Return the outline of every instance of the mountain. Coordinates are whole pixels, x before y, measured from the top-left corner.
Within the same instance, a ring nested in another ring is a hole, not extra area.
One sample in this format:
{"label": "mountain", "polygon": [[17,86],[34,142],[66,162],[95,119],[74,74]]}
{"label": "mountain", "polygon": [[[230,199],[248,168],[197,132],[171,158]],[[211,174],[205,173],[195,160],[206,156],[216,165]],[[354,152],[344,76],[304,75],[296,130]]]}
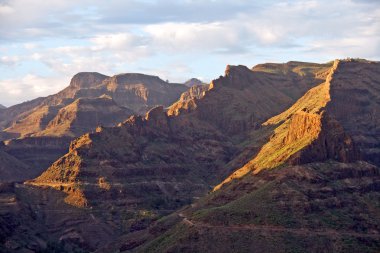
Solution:
{"label": "mountain", "polygon": [[192,78],[190,79],[183,84],[186,85],[188,87],[198,86],[202,85],[206,85],[206,83],[205,83],[200,80],[196,78]]}
{"label": "mountain", "polygon": [[110,77],[94,72],[83,72],[75,75],[72,79],[69,86],[56,94],[44,98],[40,98],[4,109],[0,111],[0,126],[4,126],[0,134],[0,140],[5,140],[7,152],[34,169],[34,176],[38,175],[57,159],[67,152],[69,144],[72,139],[85,133],[93,131],[98,126],[112,126],[127,119],[131,115],[135,113],[145,113],[148,109],[158,105],[167,106],[177,100],[181,93],[188,89],[185,85],[168,83],[155,76],[130,73],[117,75]]}
{"label": "mountain", "polygon": [[[324,72],[331,68],[331,64],[315,64],[314,72],[309,71],[309,66],[304,67],[310,72],[303,76],[293,71],[286,73],[272,73],[249,69],[243,66],[228,66],[225,75],[213,81],[209,87],[195,87],[179,99],[187,101],[194,106],[174,111],[171,106],[166,113],[163,107],[157,107],[148,112],[145,117],[133,116],[116,127],[100,127],[93,133],[85,134],[71,143],[69,152],[60,158],[38,177],[28,183],[25,187],[37,187],[42,190],[48,188],[60,190],[63,194],[59,201],[90,211],[97,219],[102,220],[100,213],[108,215],[106,210],[113,210],[108,218],[119,231],[134,231],[144,229],[155,220],[202,196],[231,172],[237,164],[242,164],[256,151],[264,133],[259,127],[261,122],[285,110],[309,89],[322,82],[325,77]],[[78,227],[63,225],[61,231],[69,229],[79,234],[87,233]],[[259,131],[260,135],[252,135],[252,131]],[[87,242],[85,247],[90,247]]]}
{"label": "mountain", "polygon": [[1,232],[6,235],[1,242],[9,248],[51,251],[64,248],[68,251],[81,250],[101,252],[288,252],[377,252],[380,248],[379,224],[380,202],[379,189],[380,171],[377,158],[379,106],[379,63],[362,60],[341,60],[323,64],[291,62],[281,64],[261,64],[250,69],[244,66],[227,66],[224,76],[212,81],[209,86],[195,86],[165,111],[164,106],[153,107],[145,116],[134,115],[114,127],[101,127],[72,141],[69,150],[38,177],[23,184],[4,185],[0,195]]}
{"label": "mountain", "polygon": [[0,104],[0,110],[3,109],[7,108],[3,105],[1,104]]}
{"label": "mountain", "polygon": [[[75,75],[72,79],[69,86],[57,94],[49,96],[45,98],[40,98],[7,108],[0,113],[1,119],[0,126],[3,126],[3,135],[7,135],[13,137],[21,137],[35,135],[39,135],[50,136],[48,131],[44,131],[49,125],[49,123],[54,124],[55,117],[65,109],[64,107],[76,107],[77,99],[102,98],[111,98],[117,106],[131,110],[135,113],[140,113],[144,114],[148,109],[158,105],[162,105],[167,106],[176,101],[182,92],[187,90],[186,86],[179,84],[173,84],[167,83],[155,76],[151,76],[131,73],[117,75],[110,77],[98,73],[88,72],[83,72]],[[94,128],[95,126],[87,126],[82,133]],[[107,107],[107,99],[104,99],[106,109]],[[110,112],[114,113],[114,107]],[[101,103],[99,100],[95,103]]]}
{"label": "mountain", "polygon": [[[160,176],[167,187],[175,189],[164,175],[168,172],[168,177],[173,178],[172,171],[177,171],[179,178],[194,177],[186,187],[193,197],[195,193],[191,193],[192,185],[198,181],[206,187],[212,182],[218,179],[219,169],[214,164],[222,164],[229,161],[238,148],[230,138],[226,137],[224,130],[234,135],[246,136],[246,130],[257,124],[256,119],[265,118],[284,109],[287,103],[291,103],[292,98],[285,93],[285,86],[273,88],[273,82],[262,83],[257,81],[269,74],[252,71],[242,66],[233,67],[228,65],[225,76],[212,82],[209,89],[201,96],[191,96],[196,87],[183,95],[180,100],[188,99],[197,109],[183,108],[176,114],[172,112],[172,106],[166,114],[161,106],[153,109],[147,113],[145,117],[134,116],[118,126],[113,128],[98,128],[96,133],[86,134],[73,142],[68,153],[55,162],[52,166],[33,182],[34,185],[52,185],[58,188],[64,185],[71,189],[76,188],[75,196],[80,189],[75,185],[89,185],[88,196],[99,196],[91,192],[98,189],[92,187],[101,178],[111,185],[116,184],[126,185],[129,179],[121,176],[131,174],[134,190],[139,189],[135,178],[141,173],[145,174],[160,167]],[[80,186],[81,198],[73,201],[74,205],[88,205],[91,197],[87,198],[86,189]],[[159,197],[167,195],[169,191],[161,186],[158,192]],[[278,98],[273,100],[268,99],[259,101],[268,94]],[[143,186],[148,181],[154,180],[143,177]],[[293,81],[293,75],[284,76]],[[173,181],[179,187],[179,179]],[[198,143],[194,148],[190,143]],[[209,104],[214,102],[216,109]],[[203,189],[197,186],[196,192]],[[195,171],[190,168],[195,167],[199,169]],[[169,199],[177,199],[169,195]],[[225,100],[229,95],[231,100]],[[144,192],[138,190],[138,195]],[[152,193],[147,191],[150,198]],[[179,199],[188,199],[183,196]],[[326,67],[321,65],[321,70]],[[177,189],[177,193],[183,192]],[[149,196],[140,196],[144,198]]]}
{"label": "mountain", "polygon": [[195,85],[190,87],[188,91],[182,93],[178,101],[172,104],[169,108],[169,115],[177,115],[179,114],[179,110],[183,110],[183,109],[187,110],[195,106],[194,101],[198,99],[200,99],[205,95],[207,90],[209,89],[209,85],[203,84],[201,85]]}
{"label": "mountain", "polygon": [[380,248],[379,226],[380,222],[380,190],[379,186],[380,172],[377,147],[380,143],[377,137],[380,133],[378,126],[380,97],[378,86],[380,63],[360,60],[336,60],[323,83],[311,89],[287,110],[263,122],[262,128],[274,128],[268,136],[267,140],[250,160],[215,187],[210,194],[188,207],[156,223],[138,237],[132,234],[112,244],[108,250],[118,248],[133,249],[138,252],[230,252],[238,249],[242,252],[256,251],[261,252],[377,252]]}

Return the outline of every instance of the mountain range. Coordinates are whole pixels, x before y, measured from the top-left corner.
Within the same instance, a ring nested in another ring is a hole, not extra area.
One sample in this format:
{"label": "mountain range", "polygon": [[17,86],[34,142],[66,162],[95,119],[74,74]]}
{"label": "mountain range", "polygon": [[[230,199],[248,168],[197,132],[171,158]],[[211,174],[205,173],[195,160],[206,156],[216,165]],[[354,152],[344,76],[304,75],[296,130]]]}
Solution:
{"label": "mountain range", "polygon": [[[56,94],[46,97],[33,100],[6,108],[0,111],[0,138],[5,144],[3,151],[23,162],[31,170],[22,177],[16,177],[15,180],[35,177],[48,167],[54,161],[67,152],[71,140],[87,132],[93,131],[98,126],[112,126],[125,120],[133,114],[143,114],[152,107],[159,105],[168,106],[177,100],[181,93],[187,91],[188,85],[168,83],[155,76],[130,73],[117,75],[110,77],[98,73],[88,72],[75,74],[68,87]],[[196,79],[191,79],[187,84],[194,83]]]}
{"label": "mountain range", "polygon": [[[0,185],[0,231],[4,252],[42,251],[69,252],[325,252],[379,252],[380,245],[380,62],[359,59],[334,60],[325,64],[298,62],[259,64],[250,69],[244,66],[226,66],[225,74],[206,85],[193,78],[184,84],[170,84],[158,78],[139,74],[125,74],[108,77],[95,73],[81,73],[74,76],[69,87],[55,95],[0,110],[4,144],[0,146],[1,178],[5,182]],[[28,180],[23,183],[9,182],[19,175],[24,175],[38,164],[47,165],[37,175],[19,178]]]}

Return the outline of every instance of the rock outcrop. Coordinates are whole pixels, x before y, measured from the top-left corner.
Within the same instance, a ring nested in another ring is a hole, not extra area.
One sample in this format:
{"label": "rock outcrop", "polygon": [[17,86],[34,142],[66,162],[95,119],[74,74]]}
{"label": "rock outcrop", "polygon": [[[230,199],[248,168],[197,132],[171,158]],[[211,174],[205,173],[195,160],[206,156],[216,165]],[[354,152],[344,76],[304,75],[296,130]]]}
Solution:
{"label": "rock outcrop", "polygon": [[191,110],[195,109],[196,105],[195,101],[202,98],[206,93],[206,92],[209,88],[209,85],[195,85],[190,87],[188,91],[182,93],[178,101],[171,105],[168,110],[168,114],[171,115],[178,115],[180,112],[180,110]]}
{"label": "rock outcrop", "polygon": [[187,87],[200,86],[207,85],[207,84],[196,78],[192,78],[190,79],[183,84],[187,86]]}

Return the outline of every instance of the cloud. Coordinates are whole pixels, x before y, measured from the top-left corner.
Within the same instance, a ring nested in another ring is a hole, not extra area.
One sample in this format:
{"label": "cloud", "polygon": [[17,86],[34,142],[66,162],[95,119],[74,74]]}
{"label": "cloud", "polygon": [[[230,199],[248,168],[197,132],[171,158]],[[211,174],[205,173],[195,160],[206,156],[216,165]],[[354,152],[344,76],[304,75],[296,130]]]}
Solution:
{"label": "cloud", "polygon": [[[220,74],[216,69],[223,71],[226,64],[235,63],[253,64],[264,61],[277,61],[300,60],[321,62],[335,58],[354,57],[363,57],[377,60],[380,56],[380,5],[379,1],[361,0],[293,0],[276,1],[178,0],[142,0],[113,0],[109,1],[97,0],[80,0],[76,1],[56,0],[42,2],[37,0],[0,0],[0,81],[26,85],[26,76],[31,73],[40,79],[29,80],[28,83],[41,81],[42,88],[45,82],[41,79],[59,78],[67,80],[78,71],[96,71],[111,75],[121,72],[138,71],[161,75],[165,78],[178,80],[183,76],[189,77],[185,72],[211,79]],[[48,95],[49,89],[41,89],[40,94]],[[33,91],[28,98],[32,98]]]}
{"label": "cloud", "polygon": [[12,66],[12,67],[19,63],[21,60],[19,56],[4,56],[0,57],[0,65]]}
{"label": "cloud", "polygon": [[7,106],[13,105],[13,104],[39,97],[44,96],[55,93],[67,86],[68,82],[65,78],[57,77],[46,77],[29,74],[21,78],[10,79],[0,80],[0,88],[2,91],[0,94],[0,99],[1,103]]}
{"label": "cloud", "polygon": [[166,23],[162,24],[147,25],[144,30],[153,45],[161,50],[179,52],[177,51],[188,52],[188,50],[203,51],[216,50],[220,48],[233,47],[238,46],[239,36],[238,32],[234,32],[231,28],[229,24],[221,23]]}

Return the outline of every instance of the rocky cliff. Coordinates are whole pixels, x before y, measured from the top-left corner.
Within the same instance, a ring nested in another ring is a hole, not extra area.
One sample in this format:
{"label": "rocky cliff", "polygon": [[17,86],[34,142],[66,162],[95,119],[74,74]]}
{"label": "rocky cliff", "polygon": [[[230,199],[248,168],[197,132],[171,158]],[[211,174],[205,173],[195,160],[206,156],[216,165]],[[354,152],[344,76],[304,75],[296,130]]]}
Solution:
{"label": "rocky cliff", "polygon": [[[262,126],[277,125],[277,126],[269,140],[251,161],[235,172],[222,183],[215,188],[217,190],[225,183],[227,183],[234,179],[243,177],[250,172],[257,173],[264,169],[269,169],[277,167],[285,163],[296,164],[300,164],[310,162],[322,161],[332,159],[343,162],[353,162],[360,158],[359,152],[368,153],[363,149],[359,150],[353,138],[357,131],[361,132],[366,130],[367,126],[346,121],[356,117],[355,113],[345,114],[345,118],[338,116],[347,111],[342,102],[342,97],[351,96],[352,90],[344,89],[345,94],[337,95],[336,90],[340,88],[341,76],[350,76],[351,68],[357,68],[357,63],[363,68],[373,72],[372,65],[378,63],[366,62],[349,62],[336,60],[330,70],[326,77],[326,81],[315,87],[310,90],[286,111],[266,121]],[[371,89],[372,83],[358,82],[357,87],[361,86],[365,90]],[[375,102],[370,106],[369,111],[376,111],[377,106],[375,98]],[[371,92],[372,95],[377,97],[377,92]],[[343,125],[350,126],[345,129]],[[366,100],[372,100],[368,96]],[[344,72],[343,75],[336,74]],[[355,127],[355,132],[351,131]],[[364,145],[363,141],[360,145]]]}
{"label": "rocky cliff", "polygon": [[373,117],[378,112],[379,102],[378,76],[380,68],[380,63],[361,60],[337,60],[325,76],[325,82],[310,90],[287,110],[265,121],[261,128],[273,129],[251,160],[232,174],[208,195],[164,220],[155,223],[146,231],[120,238],[100,251],[126,249],[136,252],[153,252],[157,251],[170,252],[230,252],[238,249],[244,252],[254,251],[263,252],[303,251],[322,252],[377,252],[380,248],[379,223],[379,179],[380,171],[377,160],[373,156],[377,151],[377,117]]}
{"label": "rocky cliff", "polygon": [[[1,111],[1,120],[0,125],[3,126],[4,138],[8,136],[17,137],[29,136],[34,134],[41,135],[48,135],[52,131],[44,131],[49,124],[49,122],[55,118],[61,109],[73,103],[71,107],[75,107],[76,101],[80,99],[88,98],[109,97],[115,101],[114,107],[118,106],[122,109],[126,108],[133,110],[134,113],[144,113],[150,108],[157,105],[162,105],[167,106],[176,101],[182,93],[188,88],[184,85],[167,83],[155,76],[139,74],[122,74],[110,77],[94,72],[83,72],[75,75],[72,79],[69,86],[57,94],[49,96],[45,98],[40,98],[18,105],[13,106]],[[112,109],[108,114],[109,118],[116,109]],[[105,102],[104,107],[107,108],[107,100],[101,100]],[[119,120],[116,114],[114,124]],[[95,128],[96,126],[90,125],[86,128]]]}
{"label": "rocky cliff", "polygon": [[[376,151],[376,120],[370,115],[376,115],[378,108],[377,94],[379,63],[363,61],[337,61],[326,64],[291,62],[283,64],[263,64],[250,69],[243,66],[228,66],[224,76],[212,81],[209,88],[199,96],[185,95],[187,103],[179,103],[166,111],[163,106],[155,107],[144,116],[135,115],[114,127],[99,127],[93,132],[85,134],[71,142],[69,150],[38,177],[13,191],[16,196],[29,196],[28,209],[44,214],[38,218],[40,232],[36,236],[29,227],[13,226],[27,234],[34,234],[33,238],[21,239],[18,235],[6,236],[5,242],[18,242],[10,245],[19,245],[26,241],[42,241],[51,240],[90,251],[107,252],[231,252],[240,249],[244,251],[304,251],[311,250],[325,252],[376,252],[379,248],[379,170],[371,152]],[[120,83],[131,82],[134,77],[116,77],[107,81],[107,87],[111,92],[120,89]],[[57,205],[65,211],[56,215],[62,223],[52,222],[52,208]],[[352,92],[360,93],[347,108],[344,99]],[[371,122],[370,127],[355,120],[360,117]],[[223,181],[228,175],[232,176],[212,192],[212,187]],[[92,240],[100,234],[102,246]],[[359,78],[351,72],[373,76]],[[43,193],[44,201],[32,197]],[[97,225],[93,227],[83,226],[88,221]],[[56,196],[54,203],[46,204]],[[81,216],[79,209],[88,215]],[[147,94],[139,89],[138,94]]]}
{"label": "rocky cliff", "polygon": [[[126,120],[133,113],[144,113],[149,109],[157,105],[168,106],[179,98],[180,94],[188,88],[184,85],[168,83],[155,76],[129,73],[117,75],[110,77],[94,72],[85,72],[74,75],[68,87],[56,94],[44,98],[40,98],[4,109],[0,111],[0,140],[7,140],[8,149],[10,153],[35,170],[36,175],[46,168],[53,162],[67,151],[68,138],[72,139],[85,133],[93,131],[98,126],[111,126]],[[59,137],[63,139],[60,144],[64,146],[51,148]],[[33,140],[34,145],[29,145],[32,138],[41,140]],[[37,145],[47,142],[46,146]]]}

